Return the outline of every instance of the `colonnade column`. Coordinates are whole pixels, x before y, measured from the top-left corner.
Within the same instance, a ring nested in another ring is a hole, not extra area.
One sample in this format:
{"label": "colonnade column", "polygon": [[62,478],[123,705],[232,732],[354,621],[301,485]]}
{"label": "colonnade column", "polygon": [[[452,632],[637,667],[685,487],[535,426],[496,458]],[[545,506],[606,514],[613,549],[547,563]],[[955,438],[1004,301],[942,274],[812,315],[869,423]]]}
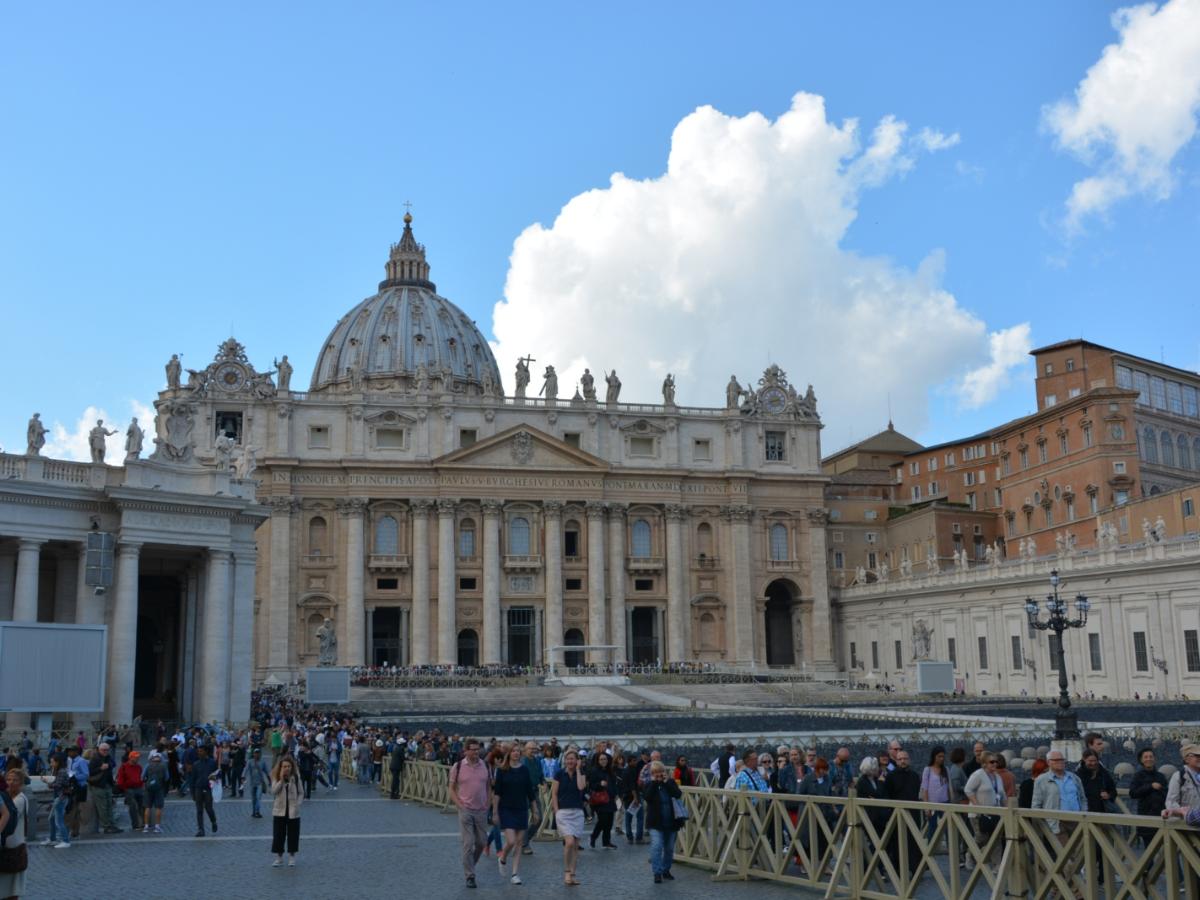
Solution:
{"label": "colonnade column", "polygon": [[493,500],[483,500],[481,504],[483,513],[483,649],[482,661],[484,665],[499,664],[501,660],[500,557],[500,545],[499,541],[501,502]]}
{"label": "colonnade column", "polygon": [[108,645],[108,676],[106,698],[106,716],[111,723],[128,724],[133,722],[133,711],[138,605],[138,581],[141,544],[121,542],[117,551],[114,599]]}
{"label": "colonnade column", "polygon": [[13,610],[13,621],[22,622],[36,622],[38,617],[38,602],[40,551],[45,541],[33,539],[21,539],[18,545]]}
{"label": "colonnade column", "polygon": [[667,521],[668,632],[668,662],[685,662],[688,658],[686,632],[688,564],[685,558],[683,524],[688,514],[687,508],[680,505],[668,505],[665,510]]}
{"label": "colonnade column", "polygon": [[14,554],[3,552],[0,556],[0,621],[7,621],[12,619],[15,587],[14,583],[16,558]]}
{"label": "colonnade column", "polygon": [[611,637],[610,642],[618,647],[613,653],[615,663],[627,663],[627,639],[625,593],[626,584],[625,561],[625,551],[626,545],[625,528],[627,508],[624,504],[610,503],[608,507],[608,515],[609,539],[608,543],[609,559],[609,598]]}
{"label": "colonnade column", "polygon": [[229,719],[235,723],[246,723],[250,717],[250,696],[252,685],[255,574],[255,552],[252,547],[234,555],[232,637],[229,686]]}
{"label": "colonnade column", "polygon": [[364,518],[367,502],[365,498],[353,497],[339,502],[339,508],[346,520],[347,526],[346,561],[345,658],[338,660],[343,666],[362,666],[364,662],[365,645],[364,556]]}
{"label": "colonnade column", "polygon": [[751,589],[750,530],[749,524],[752,512],[748,506],[731,506],[726,508],[725,513],[731,527],[731,540],[733,560],[732,571],[732,611],[735,661],[739,663],[751,663],[754,659],[754,602]]}
{"label": "colonnade column", "polygon": [[808,510],[811,568],[810,583],[813,594],[813,610],[812,621],[814,664],[818,669],[830,671],[836,669],[831,603],[828,589],[826,535],[827,510],[822,507]]}
{"label": "colonnade column", "polygon": [[546,651],[545,662],[551,665],[562,665],[564,652],[560,649],[551,653],[550,647],[560,647],[564,640],[562,597],[563,593],[561,539],[561,515],[562,503],[558,501],[543,501],[543,517],[545,540],[545,631],[544,639]]}
{"label": "colonnade column", "polygon": [[78,548],[76,564],[77,568],[76,589],[75,620],[76,624],[103,624],[105,602],[102,595],[97,595],[94,586],[87,585],[87,559],[88,553],[85,541]]}
{"label": "colonnade column", "polygon": [[227,718],[225,705],[229,698],[229,611],[230,579],[229,564],[233,554],[226,550],[210,550],[208,552],[208,570],[204,578],[204,643],[201,649],[204,662],[201,668],[200,703],[200,722],[224,722]]}
{"label": "colonnade column", "polygon": [[[291,518],[298,507],[298,501],[290,495],[270,498],[270,558],[268,616],[268,669],[274,673],[286,673],[291,667],[290,638],[292,616],[290,581],[292,558]],[[319,548],[324,552],[330,552],[324,548]]]}
{"label": "colonnade column", "polygon": [[[589,644],[608,644],[606,627],[607,613],[605,598],[605,572],[604,545],[605,507],[602,502],[588,501],[586,505],[588,556],[588,598]],[[609,662],[609,654],[604,651],[592,651],[588,654],[590,663],[605,663]]]}
{"label": "colonnade column", "polygon": [[430,655],[429,625],[430,621],[429,516],[433,501],[426,499],[411,500],[413,543],[412,579],[413,591],[411,625],[411,643],[410,664],[417,666],[429,665]]}
{"label": "colonnade column", "polygon": [[78,559],[63,551],[57,556],[56,565],[55,590],[52,621],[58,623],[70,623],[74,621],[78,594],[77,580],[79,576]]}
{"label": "colonnade column", "polygon": [[438,505],[438,660],[440,664],[455,665],[457,661],[457,638],[455,600],[456,593],[455,500],[439,499]]}

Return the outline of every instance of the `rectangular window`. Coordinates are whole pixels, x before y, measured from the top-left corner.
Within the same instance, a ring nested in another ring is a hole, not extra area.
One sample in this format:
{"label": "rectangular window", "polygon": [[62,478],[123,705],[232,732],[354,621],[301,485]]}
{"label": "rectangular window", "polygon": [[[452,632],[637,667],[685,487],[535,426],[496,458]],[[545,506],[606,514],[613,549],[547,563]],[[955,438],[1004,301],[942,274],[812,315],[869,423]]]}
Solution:
{"label": "rectangular window", "polygon": [[1143,405],[1150,406],[1150,382],[1149,377],[1146,373],[1139,371],[1134,371],[1132,387],[1140,393],[1136,403]]}
{"label": "rectangular window", "polygon": [[1074,521],[1075,517],[1075,506],[1073,500],[1068,499],[1066,502],[1066,516],[1068,521]]}
{"label": "rectangular window", "polygon": [[844,541],[844,532],[840,531],[833,531],[832,534],[832,542],[840,543]]}
{"label": "rectangular window", "polygon": [[878,517],[878,511],[871,509],[867,509],[869,510],[864,511],[864,520],[869,521],[875,521]]}
{"label": "rectangular window", "polygon": [[1183,517],[1190,517],[1194,515],[1194,503],[1192,498],[1184,498],[1182,505]]}
{"label": "rectangular window", "polygon": [[877,556],[876,552],[869,552],[867,555],[868,568],[874,570],[877,566]]}
{"label": "rectangular window", "polygon": [[1019,452],[1020,469],[1024,470],[1028,469],[1029,465],[1027,449],[1021,449]]}
{"label": "rectangular window", "polygon": [[1021,639],[1019,635],[1011,635],[1012,655],[1012,667],[1014,671],[1021,671],[1023,668],[1023,656],[1021,644]]}
{"label": "rectangular window", "polygon": [[655,454],[655,439],[652,437],[630,437],[630,456],[653,457]]}
{"label": "rectangular window", "polygon": [[319,425],[309,426],[309,438],[308,445],[310,449],[328,449],[330,446],[330,430],[329,426]]}
{"label": "rectangular window", "polygon": [[1066,369],[1069,372],[1074,370],[1074,358],[1068,358],[1065,363]]}
{"label": "rectangular window", "polygon": [[1113,466],[1114,474],[1126,474],[1126,463],[1123,461],[1114,461]]}
{"label": "rectangular window", "polygon": [[981,485],[986,483],[986,469],[980,469],[977,473],[977,483]]}
{"label": "rectangular window", "polygon": [[1049,671],[1058,671],[1058,637],[1053,634],[1048,635],[1049,651]]}
{"label": "rectangular window", "polygon": [[765,457],[767,461],[784,461],[786,457],[785,433],[776,431],[767,431],[765,437]]}
{"label": "rectangular window", "polygon": [[1090,514],[1095,515],[1098,511],[1098,495],[1094,493],[1089,495],[1089,508]]}
{"label": "rectangular window", "polygon": [[872,640],[871,645],[872,668],[876,670],[880,669],[879,660],[878,642]]}
{"label": "rectangular window", "polygon": [[1009,455],[1002,456],[1002,463],[1001,467],[1002,473],[1005,476],[1011,475],[1011,459]]}
{"label": "rectangular window", "polygon": [[931,497],[936,496],[939,492],[939,484],[936,480],[930,483],[929,489]]}
{"label": "rectangular window", "polygon": [[895,664],[897,669],[902,669],[904,665],[902,649],[902,641],[898,639],[894,641],[895,659]]}
{"label": "rectangular window", "polygon": [[913,485],[911,489],[912,499],[914,501],[921,501],[921,487],[918,483],[918,485]]}
{"label": "rectangular window", "polygon": [[971,510],[977,510],[977,497],[975,492],[969,492],[966,496],[968,505]]}
{"label": "rectangular window", "polygon": [[1009,516],[1011,517],[1007,517],[1007,533],[1009,537],[1015,537],[1017,532],[1015,517]]}
{"label": "rectangular window", "polygon": [[1200,404],[1198,404],[1198,393],[1196,387],[1188,385],[1183,385],[1183,398],[1184,414],[1190,417],[1195,418],[1200,417]]}
{"label": "rectangular window", "polygon": [[1150,389],[1151,405],[1157,409],[1166,409],[1166,392],[1164,379],[1158,376],[1151,376],[1150,381]]}
{"label": "rectangular window", "polygon": [[1116,368],[1116,380],[1118,388],[1131,389],[1133,386],[1133,372],[1129,367],[1118,365]]}
{"label": "rectangular window", "polygon": [[379,428],[374,429],[376,449],[405,449],[407,445],[406,439],[407,435],[407,429],[399,428]]}
{"label": "rectangular window", "polygon": [[927,469],[930,473],[937,470],[937,457],[931,457],[928,461],[927,465]]}
{"label": "rectangular window", "polygon": [[1182,415],[1183,411],[1182,390],[1182,386],[1177,382],[1167,382],[1167,408],[1173,413]]}
{"label": "rectangular window", "polygon": [[1048,460],[1047,444],[1043,441],[1038,444],[1038,450],[1039,462],[1045,464]]}
{"label": "rectangular window", "polygon": [[974,471],[965,472],[963,477],[965,486],[973,486],[976,481],[976,477]]}
{"label": "rectangular window", "polygon": [[378,578],[376,581],[376,589],[380,591],[397,590],[399,581],[397,578]]}
{"label": "rectangular window", "polygon": [[1048,362],[1044,364],[1044,371],[1046,375],[1052,375],[1054,371],[1053,364]]}
{"label": "rectangular window", "polygon": [[1114,503],[1117,505],[1123,505],[1129,501],[1129,492],[1126,490],[1119,490],[1114,492]]}
{"label": "rectangular window", "polygon": [[565,581],[565,590],[570,591],[581,591],[583,588],[583,582],[581,578],[567,578]]}
{"label": "rectangular window", "polygon": [[1060,436],[1060,455],[1067,455],[1069,452],[1069,440],[1068,435],[1065,433]]}
{"label": "rectangular window", "polygon": [[1200,634],[1195,630],[1184,630],[1186,665],[1188,672],[1200,672]]}
{"label": "rectangular window", "polygon": [[993,491],[993,505],[996,507],[1002,507],[1002,490],[999,488],[995,488]]}
{"label": "rectangular window", "polygon": [[857,669],[858,665],[857,656],[856,643],[851,641],[849,645],[850,651],[849,653],[850,657],[850,667],[852,670]]}
{"label": "rectangular window", "polygon": [[1044,407],[1051,407],[1057,403],[1057,399],[1056,394],[1047,394],[1045,397]]}
{"label": "rectangular window", "polygon": [[1045,522],[1046,526],[1054,526],[1053,508],[1049,506],[1044,507]]}
{"label": "rectangular window", "polygon": [[1093,443],[1092,430],[1090,425],[1088,426],[1084,426],[1082,430],[1083,436],[1083,443],[1085,448],[1091,447]]}
{"label": "rectangular window", "polygon": [[946,454],[946,462],[947,466],[955,466],[955,453],[952,451]]}
{"label": "rectangular window", "polygon": [[654,579],[635,579],[634,586],[635,591],[646,592],[653,591],[654,587]]}
{"label": "rectangular window", "polygon": [[577,432],[565,432],[563,436],[563,441],[568,445],[577,449],[581,448],[581,435]]}
{"label": "rectangular window", "polygon": [[1099,672],[1102,670],[1101,637],[1099,633],[1088,633],[1088,639],[1090,670],[1094,672]]}
{"label": "rectangular window", "polygon": [[474,577],[459,577],[459,591],[475,591],[477,588],[477,579]]}
{"label": "rectangular window", "polygon": [[986,636],[979,636],[978,639],[979,666],[980,670],[985,671],[989,669],[988,660],[988,648]]}
{"label": "rectangular window", "polygon": [[1075,398],[1081,394],[1081,388],[1070,388],[1068,392],[1068,398]]}
{"label": "rectangular window", "polygon": [[865,542],[868,544],[875,544],[877,541],[877,532],[866,532],[864,536]]}
{"label": "rectangular window", "polygon": [[956,639],[953,637],[947,637],[947,649],[948,659],[954,668],[957,668],[956,645]]}
{"label": "rectangular window", "polygon": [[474,445],[477,441],[477,430],[473,428],[463,428],[459,430],[459,444],[462,449]]}
{"label": "rectangular window", "polygon": [[912,461],[909,466],[910,474],[916,475],[920,473],[920,466],[919,461]]}
{"label": "rectangular window", "polygon": [[571,529],[564,532],[564,542],[563,547],[565,558],[577,558],[580,554],[580,536],[577,530]]}
{"label": "rectangular window", "polygon": [[1135,660],[1135,669],[1139,672],[1149,672],[1149,662],[1146,633],[1138,631],[1133,633],[1133,641]]}
{"label": "rectangular window", "polygon": [[710,439],[696,439],[693,443],[693,458],[697,461],[712,461],[712,447]]}
{"label": "rectangular window", "polygon": [[845,568],[844,563],[844,555],[843,551],[834,551],[834,568],[840,570]]}

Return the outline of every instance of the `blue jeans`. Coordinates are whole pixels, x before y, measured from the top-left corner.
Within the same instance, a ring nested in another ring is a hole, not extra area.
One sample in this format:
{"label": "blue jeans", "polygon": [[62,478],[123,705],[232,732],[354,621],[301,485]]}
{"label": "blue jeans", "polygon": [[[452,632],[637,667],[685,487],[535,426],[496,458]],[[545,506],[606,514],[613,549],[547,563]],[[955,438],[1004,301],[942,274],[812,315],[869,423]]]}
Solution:
{"label": "blue jeans", "polygon": [[263,785],[255,783],[251,785],[252,814],[257,814],[261,815],[260,801],[263,791]]}
{"label": "blue jeans", "polygon": [[650,831],[650,860],[653,874],[660,875],[670,871],[674,857],[674,851],[677,833],[674,829],[666,830],[652,829]]}
{"label": "blue jeans", "polygon": [[330,787],[337,787],[339,782],[340,768],[340,760],[334,756],[328,762],[328,770],[327,774],[328,782]]}
{"label": "blue jeans", "polygon": [[65,814],[69,799],[64,795],[56,799],[51,807],[50,826],[50,841],[70,843],[69,833],[65,821]]}
{"label": "blue jeans", "polygon": [[[644,820],[645,812],[644,805],[639,803],[635,811],[628,808],[625,809],[624,822],[624,828],[627,839],[641,841],[644,836]],[[636,835],[633,826],[636,820]]]}

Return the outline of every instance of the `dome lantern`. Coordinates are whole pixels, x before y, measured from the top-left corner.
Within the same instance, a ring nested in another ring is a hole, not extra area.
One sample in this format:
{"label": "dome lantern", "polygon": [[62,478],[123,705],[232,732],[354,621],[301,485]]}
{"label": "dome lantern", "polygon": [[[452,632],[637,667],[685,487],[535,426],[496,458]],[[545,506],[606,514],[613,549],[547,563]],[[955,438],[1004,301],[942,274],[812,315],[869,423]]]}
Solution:
{"label": "dome lantern", "polygon": [[430,267],[426,260],[425,247],[417,243],[412,228],[413,217],[407,211],[404,217],[405,228],[400,241],[391,245],[389,259],[385,265],[386,279],[379,284],[379,291],[391,287],[410,286],[423,287],[435,292],[436,287],[429,279]]}

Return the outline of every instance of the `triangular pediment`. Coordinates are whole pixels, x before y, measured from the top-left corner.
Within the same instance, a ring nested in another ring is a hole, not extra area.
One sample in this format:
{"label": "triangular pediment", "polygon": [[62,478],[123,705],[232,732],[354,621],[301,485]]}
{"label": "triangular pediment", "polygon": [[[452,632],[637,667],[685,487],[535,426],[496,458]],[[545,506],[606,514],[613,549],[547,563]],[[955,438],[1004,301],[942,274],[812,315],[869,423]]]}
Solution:
{"label": "triangular pediment", "polygon": [[547,469],[582,469],[605,470],[609,465],[603,460],[564,442],[554,436],[527,425],[519,425],[465,448],[459,449],[434,460],[433,464],[440,467],[447,466]]}

